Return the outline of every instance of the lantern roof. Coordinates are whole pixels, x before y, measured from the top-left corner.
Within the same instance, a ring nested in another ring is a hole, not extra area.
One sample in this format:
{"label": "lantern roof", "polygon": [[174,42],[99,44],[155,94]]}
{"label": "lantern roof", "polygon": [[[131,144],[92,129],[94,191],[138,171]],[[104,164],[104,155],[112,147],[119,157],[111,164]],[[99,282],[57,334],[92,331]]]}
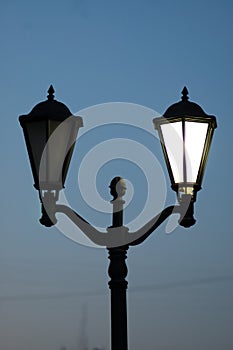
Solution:
{"label": "lantern roof", "polygon": [[213,120],[216,128],[216,118],[213,116],[206,114],[202,108],[197,104],[193,102],[190,102],[189,99],[188,94],[189,94],[188,90],[185,85],[182,91],[182,96],[181,101],[171,105],[166,111],[163,115],[163,117],[169,119],[169,118],[178,117],[183,117],[187,116],[196,117],[209,118],[210,116]]}
{"label": "lantern roof", "polygon": [[31,111],[28,115],[23,115],[19,117],[19,119],[20,123],[26,121],[34,121],[38,119],[41,120],[49,118],[51,120],[62,121],[70,117],[72,114],[68,107],[65,104],[54,99],[54,93],[55,91],[52,85],[49,86],[47,100],[41,102],[36,105]]}

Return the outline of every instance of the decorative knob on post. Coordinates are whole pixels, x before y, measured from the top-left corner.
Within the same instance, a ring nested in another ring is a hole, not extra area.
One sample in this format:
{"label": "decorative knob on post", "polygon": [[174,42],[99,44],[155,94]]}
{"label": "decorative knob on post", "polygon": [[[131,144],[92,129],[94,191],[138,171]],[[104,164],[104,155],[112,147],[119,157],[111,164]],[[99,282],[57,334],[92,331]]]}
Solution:
{"label": "decorative knob on post", "polygon": [[122,198],[124,195],[126,191],[126,184],[123,178],[122,178],[118,176],[114,178],[113,178],[109,186],[111,195],[113,196],[113,200],[111,202],[113,205],[113,209],[112,226],[110,227],[118,227],[123,226],[123,206],[125,202]]}

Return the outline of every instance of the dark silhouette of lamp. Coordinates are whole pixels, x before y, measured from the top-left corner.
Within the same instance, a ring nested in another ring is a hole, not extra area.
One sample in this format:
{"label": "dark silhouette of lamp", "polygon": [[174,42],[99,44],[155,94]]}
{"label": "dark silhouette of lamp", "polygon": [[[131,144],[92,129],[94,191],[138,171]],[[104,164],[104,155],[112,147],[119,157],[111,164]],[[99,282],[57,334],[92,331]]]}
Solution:
{"label": "dark silhouette of lamp", "polygon": [[112,350],[127,350],[127,314],[126,295],[127,283],[126,279],[127,273],[126,259],[129,246],[135,246],[146,240],[172,213],[180,213],[180,225],[187,227],[194,225],[195,221],[193,214],[193,205],[196,200],[196,193],[200,190],[209,151],[214,130],[217,126],[215,117],[206,114],[200,106],[195,103],[188,101],[188,91],[186,87],[182,91],[182,100],[169,107],[162,117],[153,119],[155,127],[158,131],[171,183],[171,187],[177,193],[178,205],[173,205],[164,209],[146,224],[135,232],[129,232],[128,228],[123,226],[123,206],[125,202],[123,199],[126,189],[125,181],[119,176],[115,177],[110,184],[110,191],[113,198],[111,202],[113,207],[112,226],[108,227],[106,232],[100,232],[90,224],[70,207],[57,203],[59,192],[64,186],[67,173],[79,127],[83,126],[81,117],[75,117],[63,103],[54,100],[54,90],[52,86],[48,90],[48,100],[40,103],[34,107],[30,113],[19,118],[20,123],[23,129],[36,189],[39,191],[42,204],[42,217],[39,222],[46,226],[53,226],[56,222],[55,214],[59,212],[64,214],[93,242],[108,249],[110,263],[108,272],[110,277],[109,286],[111,290],[111,328]]}
{"label": "dark silhouette of lamp", "polygon": [[[26,144],[30,161],[32,172],[34,179],[34,186],[39,192],[42,203],[42,214],[41,223],[47,226],[52,226],[56,221],[55,216],[52,221],[47,214],[43,204],[43,200],[49,202],[52,207],[58,198],[59,192],[64,186],[73,150],[79,127],[83,126],[82,117],[74,117],[66,105],[54,99],[54,89],[52,84],[48,90],[47,100],[36,105],[28,115],[23,115],[18,118],[23,129]],[[56,129],[56,134],[53,138],[53,134]]]}

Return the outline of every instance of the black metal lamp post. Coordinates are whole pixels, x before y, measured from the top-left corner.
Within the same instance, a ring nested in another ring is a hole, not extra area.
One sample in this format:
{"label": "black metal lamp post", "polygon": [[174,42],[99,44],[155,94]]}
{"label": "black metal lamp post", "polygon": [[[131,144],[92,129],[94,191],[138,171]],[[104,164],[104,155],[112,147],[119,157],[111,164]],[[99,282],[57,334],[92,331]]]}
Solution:
{"label": "black metal lamp post", "polygon": [[59,192],[64,186],[67,173],[79,127],[83,126],[81,117],[75,117],[63,103],[54,100],[54,90],[52,86],[48,90],[48,100],[37,104],[28,115],[20,116],[19,120],[23,129],[36,188],[39,192],[39,196],[42,203],[42,213],[41,224],[49,227],[56,223],[55,213],[61,212],[67,216],[96,244],[107,247],[110,261],[109,269],[111,297],[111,336],[112,350],[127,350],[127,312],[126,295],[127,283],[126,279],[127,273],[126,259],[129,246],[139,245],[162,223],[173,213],[180,213],[179,224],[185,227],[191,227],[195,222],[193,215],[193,204],[196,199],[196,192],[200,189],[214,130],[217,126],[215,117],[207,115],[198,104],[188,101],[188,92],[185,87],[182,92],[183,96],[181,101],[168,108],[163,117],[153,119],[154,124],[159,133],[160,139],[172,185],[172,189],[176,191],[178,199],[178,205],[173,205],[166,208],[136,232],[129,232],[128,228],[123,226],[123,208],[124,202],[123,198],[126,188],[124,180],[118,176],[113,179],[110,185],[110,191],[113,198],[111,202],[113,206],[112,226],[108,227],[107,232],[100,232],[96,229],[70,207],[56,203],[59,197]]}

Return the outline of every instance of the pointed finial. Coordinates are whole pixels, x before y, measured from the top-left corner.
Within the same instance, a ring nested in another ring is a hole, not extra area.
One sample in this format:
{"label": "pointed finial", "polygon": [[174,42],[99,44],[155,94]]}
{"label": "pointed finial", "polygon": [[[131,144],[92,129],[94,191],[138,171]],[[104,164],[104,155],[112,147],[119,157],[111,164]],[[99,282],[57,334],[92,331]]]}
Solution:
{"label": "pointed finial", "polygon": [[51,101],[52,100],[54,100],[54,93],[55,91],[52,85],[51,84],[48,90],[48,94],[47,99]]}
{"label": "pointed finial", "polygon": [[185,86],[182,91],[182,101],[188,101],[189,97],[188,96],[189,93],[187,87]]}

